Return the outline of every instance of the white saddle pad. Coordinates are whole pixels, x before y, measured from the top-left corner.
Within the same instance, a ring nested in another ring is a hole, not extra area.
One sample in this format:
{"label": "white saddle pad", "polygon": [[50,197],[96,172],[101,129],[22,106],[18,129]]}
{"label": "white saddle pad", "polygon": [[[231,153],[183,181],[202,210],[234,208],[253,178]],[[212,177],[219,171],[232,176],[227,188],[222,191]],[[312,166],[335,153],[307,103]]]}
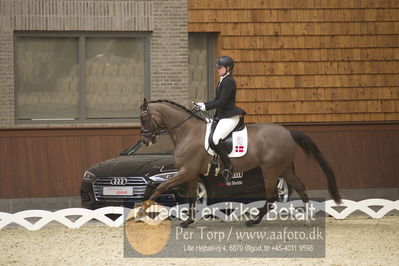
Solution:
{"label": "white saddle pad", "polygon": [[[229,157],[233,158],[240,157],[244,156],[247,152],[248,144],[248,140],[247,127],[245,126],[243,130],[233,132],[232,134],[232,138],[233,146],[232,151],[229,155]],[[209,135],[211,130],[212,120],[208,120],[207,125],[207,127],[205,137],[205,144],[204,146],[206,151],[211,155],[215,155],[215,151],[209,147]]]}

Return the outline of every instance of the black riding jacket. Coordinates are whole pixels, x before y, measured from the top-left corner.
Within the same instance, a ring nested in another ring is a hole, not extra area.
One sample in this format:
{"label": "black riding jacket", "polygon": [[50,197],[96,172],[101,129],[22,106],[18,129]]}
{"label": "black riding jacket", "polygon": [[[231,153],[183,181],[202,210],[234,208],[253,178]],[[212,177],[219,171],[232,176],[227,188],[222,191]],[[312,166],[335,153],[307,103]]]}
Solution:
{"label": "black riding jacket", "polygon": [[246,113],[244,110],[236,106],[236,92],[237,90],[236,83],[231,74],[227,75],[218,85],[216,91],[216,98],[213,100],[205,103],[206,110],[210,110],[216,108],[217,108],[215,115],[215,117],[221,119],[225,118],[229,118],[238,115],[245,115]]}

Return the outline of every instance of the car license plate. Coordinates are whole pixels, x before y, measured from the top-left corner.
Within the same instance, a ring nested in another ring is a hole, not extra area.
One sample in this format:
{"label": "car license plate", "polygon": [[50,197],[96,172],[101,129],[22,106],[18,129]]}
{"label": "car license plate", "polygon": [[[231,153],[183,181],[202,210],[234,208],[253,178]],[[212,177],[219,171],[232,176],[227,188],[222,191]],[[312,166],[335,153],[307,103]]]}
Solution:
{"label": "car license plate", "polygon": [[120,187],[114,186],[116,187],[103,187],[103,195],[115,195],[119,196],[128,195],[133,195],[133,187]]}

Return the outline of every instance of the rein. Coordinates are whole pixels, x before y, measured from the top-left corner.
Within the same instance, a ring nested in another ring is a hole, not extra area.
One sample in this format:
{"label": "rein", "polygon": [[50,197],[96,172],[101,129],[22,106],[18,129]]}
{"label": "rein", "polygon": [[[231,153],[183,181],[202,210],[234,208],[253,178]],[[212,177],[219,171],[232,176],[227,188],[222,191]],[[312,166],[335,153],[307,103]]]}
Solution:
{"label": "rein", "polygon": [[186,122],[193,117],[193,114],[190,114],[190,116],[181,122],[174,126],[168,129],[164,129],[162,133],[165,132],[166,132],[173,129],[177,128],[184,124]]}
{"label": "rein", "polygon": [[[141,133],[152,133],[152,136],[150,137],[155,137],[162,133],[169,132],[169,131],[179,127],[193,117],[193,114],[190,114],[189,117],[188,117],[174,126],[170,128],[168,128],[161,130],[155,129],[158,128],[159,128],[159,126],[155,119],[154,121],[150,108],[148,106],[147,109],[141,113],[139,117],[140,117],[145,113],[149,113],[150,115],[150,127],[149,131],[148,129],[141,130]],[[157,124],[154,130],[153,123]]]}

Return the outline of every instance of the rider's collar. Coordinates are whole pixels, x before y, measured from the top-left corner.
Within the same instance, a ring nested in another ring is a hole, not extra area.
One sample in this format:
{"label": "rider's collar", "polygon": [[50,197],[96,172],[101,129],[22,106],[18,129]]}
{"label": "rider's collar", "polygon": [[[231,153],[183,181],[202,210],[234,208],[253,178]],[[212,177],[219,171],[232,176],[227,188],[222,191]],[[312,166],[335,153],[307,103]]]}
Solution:
{"label": "rider's collar", "polygon": [[230,75],[230,72],[227,72],[225,75],[220,77],[220,79],[219,83],[221,83],[223,79],[229,75]]}

